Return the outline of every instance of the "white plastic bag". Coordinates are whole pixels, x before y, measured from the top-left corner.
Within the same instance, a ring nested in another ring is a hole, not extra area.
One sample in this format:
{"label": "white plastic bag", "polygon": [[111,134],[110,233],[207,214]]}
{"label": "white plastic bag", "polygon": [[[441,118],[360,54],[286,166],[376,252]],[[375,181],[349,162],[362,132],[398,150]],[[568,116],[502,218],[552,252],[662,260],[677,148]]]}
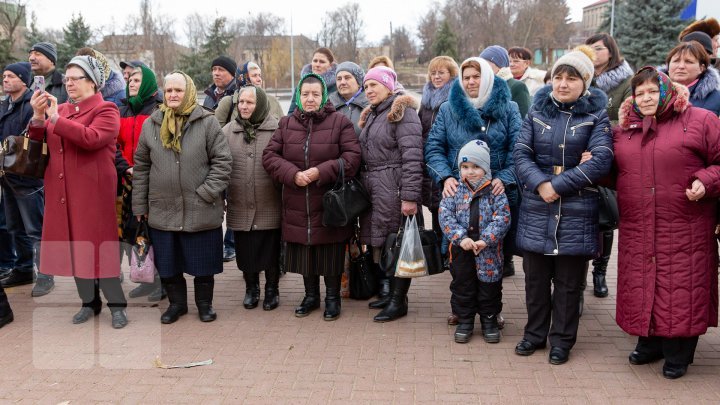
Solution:
{"label": "white plastic bag", "polygon": [[406,278],[410,278],[427,276],[428,272],[419,231],[415,215],[406,219],[399,256],[395,273],[395,277]]}

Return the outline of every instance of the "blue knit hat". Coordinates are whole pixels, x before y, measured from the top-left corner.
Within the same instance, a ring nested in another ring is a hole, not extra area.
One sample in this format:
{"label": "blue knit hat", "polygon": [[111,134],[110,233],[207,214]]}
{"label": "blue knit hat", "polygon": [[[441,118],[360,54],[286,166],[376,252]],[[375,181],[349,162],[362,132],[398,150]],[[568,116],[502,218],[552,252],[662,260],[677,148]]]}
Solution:
{"label": "blue knit hat", "polygon": [[4,71],[10,71],[16,75],[19,78],[29,87],[31,84],[33,76],[31,72],[31,67],[29,62],[19,62],[10,64],[5,67]]}
{"label": "blue knit hat", "polygon": [[484,49],[479,56],[484,59],[488,61],[493,63],[500,68],[504,68],[509,67],[510,62],[508,53],[506,49],[498,45],[493,45]]}

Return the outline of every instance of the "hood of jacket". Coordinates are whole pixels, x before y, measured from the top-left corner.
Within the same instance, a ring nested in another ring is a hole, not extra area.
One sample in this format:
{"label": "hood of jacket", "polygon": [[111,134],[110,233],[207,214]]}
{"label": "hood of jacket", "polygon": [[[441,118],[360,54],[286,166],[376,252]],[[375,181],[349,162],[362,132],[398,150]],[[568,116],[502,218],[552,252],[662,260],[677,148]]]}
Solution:
{"label": "hood of jacket", "polygon": [[634,73],[627,61],[623,61],[623,63],[615,68],[602,73],[594,79],[594,85],[603,91],[607,93],[614,89],[633,76]]}
{"label": "hood of jacket", "polygon": [[374,108],[378,115],[383,113],[388,109],[387,117],[388,121],[392,123],[398,122],[402,120],[404,116],[405,110],[409,107],[417,110],[419,107],[419,102],[414,97],[407,95],[400,95],[396,94],[391,96],[376,107],[370,106],[366,107],[361,114],[358,124],[360,128],[364,128],[368,116]]}
{"label": "hood of jacket", "polygon": [[[608,103],[607,95],[601,90],[595,87],[589,87],[590,94],[580,97],[571,108],[574,113],[585,114],[593,114],[606,108]],[[533,110],[537,111],[546,116],[552,118],[558,118],[562,105],[551,97],[552,90],[552,86],[548,85],[542,88],[535,94],[534,99]]]}
{"label": "hood of jacket", "polygon": [[[629,96],[622,104],[619,111],[619,126],[624,129],[637,128],[642,128],[643,119],[634,111],[633,104],[633,97]],[[677,113],[682,113],[690,107],[690,94],[688,88],[676,82],[672,82],[673,87],[677,93],[677,96],[673,104],[673,110]]]}
{"label": "hood of jacket", "polygon": [[485,105],[481,108],[477,109],[472,105],[465,92],[459,80],[455,80],[452,86],[448,100],[452,111],[462,126],[469,130],[473,131],[485,125],[483,119],[501,120],[507,115],[511,98],[511,93],[505,81],[498,76],[494,76],[493,87],[489,98]]}

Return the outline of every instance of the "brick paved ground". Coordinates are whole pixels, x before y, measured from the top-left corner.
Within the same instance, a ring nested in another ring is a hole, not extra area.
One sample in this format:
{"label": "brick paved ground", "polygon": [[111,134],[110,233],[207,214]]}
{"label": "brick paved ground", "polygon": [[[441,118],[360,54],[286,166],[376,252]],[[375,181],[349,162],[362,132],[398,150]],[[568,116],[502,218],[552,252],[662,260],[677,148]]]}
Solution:
{"label": "brick paved ground", "polygon": [[[276,311],[245,310],[241,304],[245,284],[232,262],[218,278],[215,303],[219,319],[205,325],[198,320],[196,309],[191,305],[190,313],[174,325],[159,325],[159,317],[167,302],[151,308],[143,298],[130,301],[128,328],[118,331],[112,330],[107,309],[93,322],[83,325],[71,325],[70,320],[79,305],[72,282],[58,279],[58,287],[48,296],[32,300],[29,285],[7,290],[17,319],[0,330],[2,346],[0,361],[0,403],[215,403],[325,403],[342,401],[356,403],[634,403],[720,403],[720,333],[716,328],[700,339],[695,362],[686,377],[672,382],[661,377],[662,362],[644,366],[629,366],[627,356],[634,346],[634,339],[621,332],[614,322],[616,268],[613,263],[609,273],[610,297],[601,300],[586,292],[586,309],[581,321],[578,342],[567,365],[549,366],[545,349],[529,357],[519,357],[512,352],[525,324],[523,272],[504,281],[506,326],[501,344],[489,345],[477,336],[466,346],[452,342],[453,328],[447,326],[449,273],[414,281],[409,295],[410,311],[407,317],[393,323],[374,324],[366,302],[344,300],[342,317],[335,322],[323,322],[321,310],[302,320],[293,316],[293,308],[303,298],[301,277],[289,274],[281,279],[281,305]],[[168,370],[153,368],[152,361],[158,354],[166,365],[213,359],[214,364],[197,368]],[[123,284],[126,291],[134,286],[128,280]]]}

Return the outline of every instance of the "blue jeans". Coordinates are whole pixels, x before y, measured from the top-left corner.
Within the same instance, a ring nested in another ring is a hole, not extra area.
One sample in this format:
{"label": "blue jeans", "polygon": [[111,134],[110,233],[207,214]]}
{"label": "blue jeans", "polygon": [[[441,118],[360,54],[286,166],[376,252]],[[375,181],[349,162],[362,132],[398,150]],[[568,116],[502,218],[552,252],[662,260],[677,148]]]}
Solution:
{"label": "blue jeans", "polygon": [[[0,202],[0,268],[7,269],[13,269],[17,258],[16,255],[13,238],[8,229],[6,219],[4,208],[3,198]],[[4,190],[3,195],[4,197]]]}
{"label": "blue jeans", "polygon": [[[35,267],[39,268],[39,251],[42,234],[42,228],[44,212],[44,189],[40,187],[29,187],[15,184],[11,187],[3,180],[3,201],[8,229],[15,239],[16,252],[18,257],[15,268],[22,272],[32,272]],[[38,273],[38,278],[52,278],[52,276],[45,275]]]}
{"label": "blue jeans", "polygon": [[224,240],[224,250],[230,250],[234,252],[235,250],[234,236],[234,232],[230,229],[228,228],[225,233]]}

